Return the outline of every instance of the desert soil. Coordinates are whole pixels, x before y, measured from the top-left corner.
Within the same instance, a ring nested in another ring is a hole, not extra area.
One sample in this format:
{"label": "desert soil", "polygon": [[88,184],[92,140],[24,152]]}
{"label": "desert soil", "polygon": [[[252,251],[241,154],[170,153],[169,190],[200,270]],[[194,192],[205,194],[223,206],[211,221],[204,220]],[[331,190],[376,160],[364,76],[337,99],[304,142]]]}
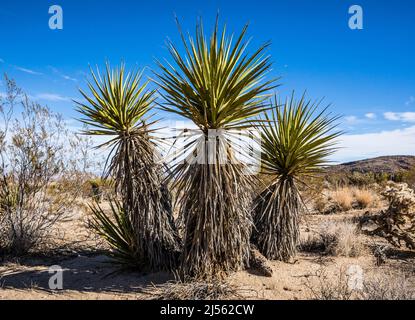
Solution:
{"label": "desert soil", "polygon": [[[117,273],[109,258],[102,251],[102,244],[86,230],[84,217],[80,213],[59,226],[59,230],[65,230],[65,241],[76,243],[72,249],[66,249],[53,255],[42,257],[31,257],[14,261],[10,260],[0,262],[0,299],[150,299],[154,298],[152,291],[155,285],[161,284],[174,279],[173,275],[166,273],[141,274],[131,272]],[[330,279],[337,279],[340,271],[356,265],[361,267],[365,274],[379,274],[401,269],[402,267],[414,265],[415,257],[415,252],[396,251],[394,255],[390,255],[385,263],[381,266],[376,265],[374,256],[368,250],[367,254],[354,258],[326,256],[319,253],[299,252],[295,260],[289,263],[274,261],[269,262],[274,272],[272,277],[264,277],[259,275],[253,270],[241,271],[231,275],[229,281],[237,286],[242,299],[308,299],[312,297],[307,285],[316,281],[315,272],[324,267]],[[354,210],[345,214],[327,215],[308,215],[303,217],[301,230],[303,237],[317,228],[324,221],[331,220],[349,220],[365,211]],[[63,270],[63,290],[49,290],[49,280],[51,276],[48,271],[51,265],[60,265]],[[383,239],[370,237],[366,239],[368,246],[376,242],[384,243]]]}

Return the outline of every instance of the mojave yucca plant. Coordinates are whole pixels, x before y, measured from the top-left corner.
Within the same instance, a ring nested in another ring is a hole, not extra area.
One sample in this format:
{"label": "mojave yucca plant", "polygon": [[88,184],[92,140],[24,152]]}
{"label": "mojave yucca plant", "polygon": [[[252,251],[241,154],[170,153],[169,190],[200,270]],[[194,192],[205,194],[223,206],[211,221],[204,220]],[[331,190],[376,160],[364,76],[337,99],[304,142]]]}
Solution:
{"label": "mojave yucca plant", "polygon": [[[97,75],[91,70],[92,80],[88,85],[91,95],[81,92],[86,101],[85,103],[78,102],[78,111],[85,117],[80,120],[90,127],[84,132],[91,135],[108,136],[108,141],[100,145],[110,148],[104,177],[110,177],[115,183],[115,189],[122,203],[120,205],[112,204],[112,210],[119,227],[116,231],[117,224],[111,224],[99,206],[92,206],[95,217],[95,226],[101,227],[106,239],[120,239],[110,236],[124,231],[121,238],[128,239],[134,238],[135,242],[127,249],[131,259],[118,259],[123,263],[133,264],[154,270],[174,268],[178,246],[178,237],[173,220],[169,195],[166,187],[163,183],[163,165],[160,161],[151,127],[154,122],[149,122],[148,113],[153,108],[155,90],[147,90],[148,81],[140,85],[142,74],[137,72],[126,74],[124,65],[114,70],[107,64],[105,73],[102,77],[98,70]],[[117,251],[121,245],[125,257],[125,241],[120,243],[110,241],[111,246]]]}
{"label": "mojave yucca plant", "polygon": [[[192,121],[200,130],[188,133],[183,153],[190,157],[197,155],[200,162],[185,161],[176,165],[171,176],[179,193],[178,198],[180,219],[184,232],[181,272],[183,277],[200,278],[213,278],[241,268],[249,256],[249,242],[251,230],[251,178],[244,173],[245,166],[235,158],[235,145],[231,138],[236,131],[253,127],[250,119],[265,110],[264,100],[268,97],[267,91],[273,87],[273,81],[262,81],[270,66],[269,56],[263,56],[267,43],[251,54],[247,54],[244,39],[247,29],[246,25],[234,43],[227,35],[224,27],[220,33],[217,21],[209,41],[205,37],[202,25],[197,23],[195,39],[189,36],[188,42],[181,32],[185,53],[181,54],[174,44],[169,42],[168,47],[175,64],[157,62],[162,71],[158,73],[158,83],[162,90],[161,94],[165,101],[161,106],[163,110],[177,114]],[[211,142],[217,144],[217,148],[208,149]],[[211,131],[219,135],[212,139]],[[228,160],[222,162],[224,156]]]}
{"label": "mojave yucca plant", "polygon": [[335,139],[341,134],[335,130],[337,117],[333,117],[325,114],[325,110],[317,113],[318,103],[313,103],[305,100],[304,96],[297,102],[293,96],[283,104],[279,105],[276,99],[269,116],[266,112],[263,121],[257,125],[261,135],[261,163],[262,173],[274,177],[257,198],[255,205],[253,241],[261,252],[268,258],[287,261],[295,254],[299,239],[299,225],[298,216],[304,205],[298,187],[304,178],[312,176],[326,163],[326,158],[335,151]]}

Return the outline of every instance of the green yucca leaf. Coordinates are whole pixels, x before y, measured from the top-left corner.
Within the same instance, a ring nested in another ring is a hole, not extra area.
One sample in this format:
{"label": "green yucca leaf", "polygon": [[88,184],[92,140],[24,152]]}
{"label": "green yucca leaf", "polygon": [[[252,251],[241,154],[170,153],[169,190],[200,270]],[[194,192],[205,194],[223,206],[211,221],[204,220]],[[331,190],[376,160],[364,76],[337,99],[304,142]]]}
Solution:
{"label": "green yucca leaf", "polygon": [[160,106],[163,110],[177,114],[192,120],[199,128],[205,132],[209,129],[239,129],[247,125],[246,120],[264,111],[266,107],[264,103],[268,96],[267,92],[275,87],[274,80],[262,81],[271,66],[270,57],[263,54],[268,44],[263,45],[251,55],[245,53],[248,43],[244,43],[247,27],[246,25],[234,44],[232,38],[226,35],[226,26],[220,34],[217,20],[213,33],[208,42],[205,38],[202,23],[198,24],[196,28],[196,38],[189,37],[187,41],[180,30],[186,56],[182,56],[172,42],[168,43],[169,50],[176,66],[158,61],[161,71],[158,75],[158,83],[163,92],[161,94],[166,101]]}
{"label": "green yucca leaf", "polygon": [[86,94],[83,90],[79,90],[87,103],[74,101],[77,105],[77,110],[85,117],[80,120],[91,128],[84,132],[93,135],[115,135],[121,136],[131,132],[140,124],[144,123],[145,117],[150,110],[155,99],[155,90],[147,90],[148,80],[141,85],[142,73],[136,72],[126,74],[124,64],[114,70],[110,69],[108,62],[106,65],[105,75],[102,77],[98,69],[96,74],[91,68],[92,81],[88,82],[88,87],[90,91],[90,95]]}
{"label": "green yucca leaf", "polygon": [[317,110],[321,102],[314,103],[310,101],[306,101],[304,96],[301,97],[300,101],[296,102],[293,96],[280,106],[275,99],[274,107],[269,115],[265,113],[263,119],[264,121],[259,122],[258,128],[261,133],[261,156],[262,170],[264,173],[278,176],[290,176],[296,178],[313,174],[328,163],[327,158],[337,150],[336,145],[336,139],[343,133],[339,131],[335,131],[339,117],[326,114],[327,107],[318,113]]}
{"label": "green yucca leaf", "polygon": [[116,200],[110,200],[110,214],[107,214],[97,202],[89,206],[92,213],[92,228],[111,246],[112,250],[111,254],[117,263],[128,266],[135,266],[140,263],[141,257],[139,257],[137,252],[135,235],[132,223],[129,218],[120,202]]}

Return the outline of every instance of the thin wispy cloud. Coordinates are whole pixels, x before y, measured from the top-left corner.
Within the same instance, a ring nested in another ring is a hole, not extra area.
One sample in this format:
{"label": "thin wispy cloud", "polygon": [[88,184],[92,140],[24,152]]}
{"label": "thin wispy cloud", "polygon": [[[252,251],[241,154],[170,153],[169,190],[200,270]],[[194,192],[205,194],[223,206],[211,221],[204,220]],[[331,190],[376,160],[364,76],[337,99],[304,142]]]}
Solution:
{"label": "thin wispy cloud", "polygon": [[71,77],[66,75],[62,75],[62,79],[63,78],[66,80],[75,81],[73,82],[79,81],[75,78],[73,78]]}
{"label": "thin wispy cloud", "polygon": [[62,78],[69,81],[77,82],[78,80],[75,78],[63,73],[56,68],[52,66],[47,67],[52,70],[52,72],[56,74]]}
{"label": "thin wispy cloud", "polygon": [[415,122],[415,112],[385,112],[384,114],[384,118],[387,120],[394,121],[411,122]]}
{"label": "thin wispy cloud", "polygon": [[15,66],[16,69],[25,73],[31,74],[34,75],[43,75],[43,73],[37,72],[33,70],[17,66]]}
{"label": "thin wispy cloud", "polygon": [[405,103],[406,107],[407,106],[411,105],[415,103],[415,98],[414,96],[410,96],[409,98]]}
{"label": "thin wispy cloud", "polygon": [[31,97],[36,100],[41,100],[55,102],[71,102],[72,100],[72,98],[71,97],[63,96],[58,94],[52,93],[41,93]]}

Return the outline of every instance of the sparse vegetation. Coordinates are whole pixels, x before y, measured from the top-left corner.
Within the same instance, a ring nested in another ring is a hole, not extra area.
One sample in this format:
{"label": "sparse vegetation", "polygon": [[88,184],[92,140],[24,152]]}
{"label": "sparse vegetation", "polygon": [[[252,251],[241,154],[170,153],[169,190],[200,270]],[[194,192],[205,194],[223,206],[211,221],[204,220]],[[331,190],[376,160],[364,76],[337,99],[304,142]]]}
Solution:
{"label": "sparse vegetation", "polygon": [[353,195],[350,189],[351,188],[342,187],[344,188],[341,188],[337,189],[330,194],[330,200],[331,200],[341,209],[339,210],[346,211],[351,210],[353,207]]}
{"label": "sparse vegetation", "polygon": [[4,126],[0,127],[0,255],[6,255],[20,256],[41,248],[52,241],[51,230],[54,225],[70,215],[71,211],[76,205],[75,200],[79,194],[78,187],[83,177],[83,171],[87,170],[88,160],[80,155],[84,154],[83,148],[87,147],[79,137],[68,132],[60,115],[53,112],[48,108],[31,101],[28,96],[19,89],[14,81],[5,76],[6,98],[0,98],[0,113]]}
{"label": "sparse vegetation", "polygon": [[367,188],[354,188],[353,193],[354,197],[359,208],[364,209],[364,208],[368,208],[376,204],[376,197],[374,193],[370,190]]}
{"label": "sparse vegetation", "polygon": [[[309,292],[312,299],[321,300],[411,300],[415,299],[415,292],[412,281],[408,279],[407,275],[399,272],[395,273],[388,272],[384,273],[366,274],[362,269],[361,279],[353,279],[354,275],[343,266],[337,270],[335,277],[330,277],[326,268],[322,267],[312,274],[310,276],[305,283],[305,285]],[[356,280],[362,282],[356,284]]]}
{"label": "sparse vegetation", "polygon": [[363,254],[365,250],[364,242],[356,227],[356,225],[348,222],[327,222],[322,224],[317,232],[309,235],[307,239],[303,240],[300,247],[303,251],[318,251],[328,255],[350,257],[357,257]]}
{"label": "sparse vegetation", "polygon": [[415,294],[414,283],[410,279],[408,275],[402,272],[394,273],[390,271],[385,273],[376,273],[366,278],[363,284],[363,289],[360,293],[359,298],[363,300],[415,300]]}
{"label": "sparse vegetation", "polygon": [[340,269],[337,275],[332,279],[325,268],[321,268],[309,276],[304,284],[309,291],[312,299],[319,300],[352,300],[353,290],[349,286],[348,281],[349,277],[343,267]]}
{"label": "sparse vegetation", "polygon": [[[167,44],[171,60],[159,60],[152,80],[144,81],[142,72],[127,72],[125,65],[91,72],[76,106],[83,126],[72,132],[61,115],[36,102],[46,97],[63,102],[68,98],[52,95],[26,95],[7,75],[0,90],[0,298],[31,297],[73,298],[194,299],[268,299],[373,300],[415,299],[414,278],[415,246],[415,156],[387,156],[330,166],[327,158],[335,152],[342,132],[337,131],[338,118],[303,95],[298,101],[294,94],[282,103],[274,92],[278,79],[266,78],[271,69],[271,57],[266,55],[268,43],[248,52],[247,26],[235,37],[219,27],[218,18],[208,40],[201,22],[197,22],[195,36],[186,36],[178,25],[182,43],[178,46],[169,40]],[[190,128],[176,130],[175,136],[159,138],[165,127],[158,129],[152,112],[158,109],[190,122]],[[64,288],[56,295],[50,284],[51,263],[65,271]],[[99,161],[91,149],[93,138],[98,149],[106,154],[106,162],[98,171],[94,165]],[[0,59],[0,63],[35,76],[46,75],[15,66]],[[261,144],[245,143],[253,136],[260,136]],[[54,69],[53,74],[76,81]],[[255,162],[257,173],[246,162]],[[374,113],[366,116],[375,119]]]}

